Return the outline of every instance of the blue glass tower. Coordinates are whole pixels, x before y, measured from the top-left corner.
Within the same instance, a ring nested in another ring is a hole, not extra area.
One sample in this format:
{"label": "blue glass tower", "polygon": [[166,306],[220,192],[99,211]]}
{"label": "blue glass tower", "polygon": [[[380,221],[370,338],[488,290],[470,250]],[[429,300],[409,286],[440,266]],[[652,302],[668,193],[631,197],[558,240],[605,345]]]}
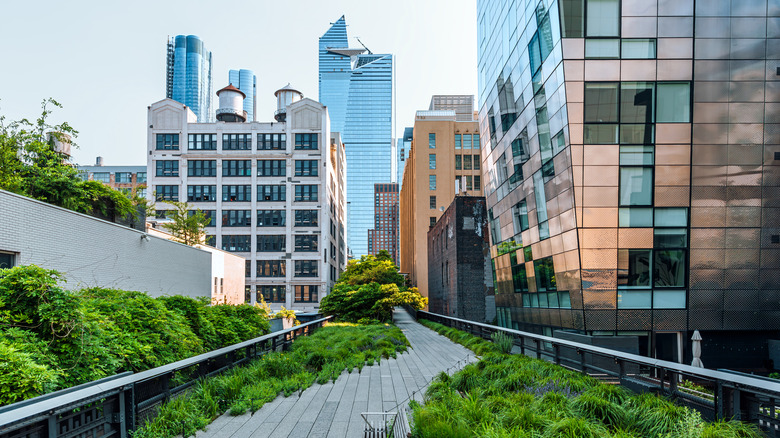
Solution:
{"label": "blue glass tower", "polygon": [[366,49],[349,49],[348,44],[345,19],[342,15],[319,40],[319,101],[327,106],[331,120],[331,131],[341,132],[347,160],[348,241],[353,257],[368,254],[367,230],[374,226],[374,184],[392,182],[392,163],[396,158],[392,142],[393,132],[393,56],[389,54],[374,54]]}
{"label": "blue glass tower", "polygon": [[231,84],[242,91],[246,96],[243,102],[243,108],[247,113],[247,121],[255,121],[256,107],[256,77],[252,70],[243,69],[239,70],[229,70],[229,84]]}
{"label": "blue glass tower", "polygon": [[198,116],[198,122],[208,122],[212,120],[212,53],[206,50],[205,45],[199,37],[192,35],[179,35],[168,42],[168,56],[166,81],[166,97],[180,102],[188,106]]}

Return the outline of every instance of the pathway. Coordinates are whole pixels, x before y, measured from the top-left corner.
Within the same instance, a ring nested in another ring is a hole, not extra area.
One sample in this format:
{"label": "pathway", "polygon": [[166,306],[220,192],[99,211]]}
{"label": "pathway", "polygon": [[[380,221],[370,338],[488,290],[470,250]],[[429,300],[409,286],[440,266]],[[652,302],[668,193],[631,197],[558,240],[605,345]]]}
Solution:
{"label": "pathway", "polygon": [[416,400],[423,400],[420,392],[435,375],[465,360],[474,361],[473,352],[426,328],[418,323],[403,309],[395,309],[394,322],[404,332],[412,347],[405,353],[397,355],[397,359],[383,360],[379,365],[365,366],[359,374],[356,369],[351,373],[344,372],[335,382],[322,385],[316,383],[298,395],[294,394],[287,398],[280,396],[254,413],[235,417],[225,414],[215,420],[205,432],[199,431],[196,438],[332,437],[362,437],[364,423],[360,412],[377,412],[393,410],[401,402],[405,402],[413,393]]}

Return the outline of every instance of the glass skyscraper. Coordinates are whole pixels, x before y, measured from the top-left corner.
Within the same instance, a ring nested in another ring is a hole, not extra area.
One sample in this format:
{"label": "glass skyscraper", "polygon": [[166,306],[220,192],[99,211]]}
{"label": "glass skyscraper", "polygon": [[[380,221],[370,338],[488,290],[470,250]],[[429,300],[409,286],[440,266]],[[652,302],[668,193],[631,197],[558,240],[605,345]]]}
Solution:
{"label": "glass skyscraper", "polygon": [[590,338],[593,343],[632,342],[639,353],[667,360],[691,363],[691,334],[698,329],[706,342],[701,359],[709,367],[760,367],[768,361],[767,340],[780,336],[780,165],[780,121],[777,49],[780,9],[763,0],[717,1],[525,0],[477,0],[481,147],[499,325],[550,335],[573,331]]}
{"label": "glass skyscraper", "polygon": [[187,105],[198,116],[198,122],[208,122],[213,119],[212,94],[212,53],[206,50],[205,45],[199,37],[192,35],[179,35],[168,41],[166,83],[166,97]]}
{"label": "glass skyscraper", "polygon": [[242,69],[238,70],[229,70],[229,84],[231,84],[243,92],[246,96],[243,102],[243,108],[247,113],[247,121],[256,121],[255,117],[256,113],[256,102],[257,98],[256,93],[256,76],[252,70]]}
{"label": "glass skyscraper", "polygon": [[319,101],[327,106],[331,120],[331,131],[342,133],[347,159],[348,240],[353,256],[368,255],[367,231],[374,226],[374,184],[392,182],[392,161],[396,159],[392,142],[393,72],[393,56],[389,54],[375,54],[365,49],[349,49],[345,21],[342,15],[319,40]]}

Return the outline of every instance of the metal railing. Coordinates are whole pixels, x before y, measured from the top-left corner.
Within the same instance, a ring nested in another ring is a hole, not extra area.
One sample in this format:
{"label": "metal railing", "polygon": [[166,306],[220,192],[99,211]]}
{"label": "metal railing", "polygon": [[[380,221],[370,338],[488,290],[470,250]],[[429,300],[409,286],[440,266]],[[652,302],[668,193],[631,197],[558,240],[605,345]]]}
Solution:
{"label": "metal railing", "polygon": [[130,432],[141,426],[156,415],[162,403],[182,393],[201,379],[218,374],[270,352],[286,350],[298,336],[307,336],[333,317],[327,317],[288,329],[276,332],[156,368],[134,374],[127,372],[9,405],[0,408],[0,438],[44,438],[109,437],[126,438]]}
{"label": "metal railing", "polygon": [[[612,379],[624,386],[638,392],[651,391],[666,395],[681,404],[700,411],[704,419],[711,420],[732,418],[757,424],[772,437],[780,436],[780,419],[778,413],[778,403],[780,399],[780,382],[735,373],[705,369],[557,338],[490,325],[418,310],[413,316],[442,324],[488,340],[494,332],[501,332],[513,338],[514,344],[522,354],[548,360],[565,367],[599,377]],[[684,379],[689,380],[712,390],[712,397],[677,386]]]}
{"label": "metal railing", "polygon": [[411,432],[411,428],[408,419],[406,409],[400,406],[397,411],[385,412],[363,412],[361,415],[365,422],[363,438],[407,438]]}

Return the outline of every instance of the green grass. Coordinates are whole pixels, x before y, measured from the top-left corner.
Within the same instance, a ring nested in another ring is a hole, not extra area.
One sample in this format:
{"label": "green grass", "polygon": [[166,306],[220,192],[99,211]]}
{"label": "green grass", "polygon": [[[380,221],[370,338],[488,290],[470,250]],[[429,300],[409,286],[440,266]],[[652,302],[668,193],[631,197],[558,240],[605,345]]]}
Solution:
{"label": "green grass", "polygon": [[334,380],[346,369],[351,372],[355,369],[361,370],[366,363],[371,364],[390,357],[395,358],[397,353],[407,350],[408,342],[403,334],[397,327],[389,325],[330,324],[317,330],[310,336],[296,339],[289,352],[270,353],[246,366],[233,369],[221,375],[201,381],[191,391],[164,404],[156,417],[134,432],[133,438],[168,438],[181,435],[192,436],[198,430],[203,429],[217,417],[227,411],[232,415],[240,415],[248,411],[254,412],[281,394],[288,396],[308,388],[315,382],[324,383]]}
{"label": "green grass", "polygon": [[480,362],[468,366],[451,376],[442,373],[436,377],[426,392],[423,406],[413,402],[413,437],[517,437],[540,438],[554,437],[689,438],[753,438],[762,436],[755,426],[737,421],[704,422],[698,412],[679,406],[664,398],[650,393],[635,394],[619,386],[604,384],[587,376],[544,361],[525,356],[504,354],[506,347],[439,324],[420,320],[422,324],[469,348],[482,358]]}

